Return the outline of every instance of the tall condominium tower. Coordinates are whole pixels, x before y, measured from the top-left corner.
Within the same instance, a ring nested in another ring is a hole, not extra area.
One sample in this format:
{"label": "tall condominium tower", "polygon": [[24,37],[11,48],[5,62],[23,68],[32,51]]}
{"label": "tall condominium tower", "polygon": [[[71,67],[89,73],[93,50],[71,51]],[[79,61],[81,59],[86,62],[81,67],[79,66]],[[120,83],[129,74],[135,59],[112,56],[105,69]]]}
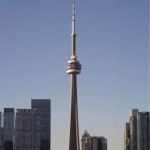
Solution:
{"label": "tall condominium tower", "polygon": [[130,150],[137,150],[137,121],[138,109],[134,109],[130,110]]}
{"label": "tall condominium tower", "polygon": [[3,116],[4,120],[4,123],[3,134],[4,150],[13,150],[13,141],[14,125],[14,108],[4,108],[4,118]]}
{"label": "tall condominium tower", "polygon": [[130,124],[128,123],[126,123],[124,127],[124,150],[130,150]]}
{"label": "tall condominium tower", "polygon": [[82,141],[81,139],[82,145],[82,150],[107,150],[107,139],[105,137],[101,136],[90,136],[90,135],[86,130],[82,136]]}
{"label": "tall condominium tower", "polygon": [[38,109],[17,109],[16,111],[15,128],[15,146],[14,144],[15,150],[40,150],[40,139],[41,141],[40,132],[40,114]]}
{"label": "tall condominium tower", "polygon": [[40,122],[41,126],[40,128],[41,134],[41,150],[50,150],[51,148],[51,137],[50,139],[51,133],[51,103],[50,99],[32,99],[31,102],[31,108],[33,109],[37,108],[39,111],[41,120],[40,118]]}
{"label": "tall condominium tower", "polygon": [[69,143],[69,150],[79,150],[80,148],[79,139],[79,135],[78,118],[78,112],[77,95],[77,74],[79,74],[81,69],[81,65],[80,64],[78,60],[77,62],[76,49],[76,41],[75,24],[75,1],[73,1],[73,6],[72,23],[72,35],[71,33],[72,39],[72,48],[71,57],[69,61],[68,62],[66,70],[67,73],[70,74],[71,78],[71,83],[70,92],[71,90],[70,97],[71,104],[70,115],[70,126]]}
{"label": "tall condominium tower", "polygon": [[138,150],[150,150],[150,113],[148,112],[139,112],[137,118],[137,129],[138,133],[137,131],[138,143]]}

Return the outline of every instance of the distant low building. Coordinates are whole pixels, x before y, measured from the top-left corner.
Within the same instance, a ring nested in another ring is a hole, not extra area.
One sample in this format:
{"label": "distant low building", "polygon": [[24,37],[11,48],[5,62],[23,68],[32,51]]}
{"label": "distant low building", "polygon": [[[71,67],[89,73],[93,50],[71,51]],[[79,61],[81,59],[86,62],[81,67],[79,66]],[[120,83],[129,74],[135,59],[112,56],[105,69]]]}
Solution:
{"label": "distant low building", "polygon": [[82,136],[82,141],[81,139],[82,145],[82,150],[107,150],[107,139],[105,137],[101,136],[90,136],[90,135],[86,129],[84,133]]}

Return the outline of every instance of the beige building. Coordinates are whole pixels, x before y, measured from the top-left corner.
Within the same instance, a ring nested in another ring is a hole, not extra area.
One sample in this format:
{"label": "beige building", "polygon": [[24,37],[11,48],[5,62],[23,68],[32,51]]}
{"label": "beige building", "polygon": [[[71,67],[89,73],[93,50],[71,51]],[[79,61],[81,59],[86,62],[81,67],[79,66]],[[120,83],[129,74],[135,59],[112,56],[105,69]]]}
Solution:
{"label": "beige building", "polygon": [[41,141],[40,134],[40,114],[38,110],[39,109],[17,109],[16,111],[15,128],[15,134],[14,139],[15,141],[14,150],[40,150],[40,139]]}

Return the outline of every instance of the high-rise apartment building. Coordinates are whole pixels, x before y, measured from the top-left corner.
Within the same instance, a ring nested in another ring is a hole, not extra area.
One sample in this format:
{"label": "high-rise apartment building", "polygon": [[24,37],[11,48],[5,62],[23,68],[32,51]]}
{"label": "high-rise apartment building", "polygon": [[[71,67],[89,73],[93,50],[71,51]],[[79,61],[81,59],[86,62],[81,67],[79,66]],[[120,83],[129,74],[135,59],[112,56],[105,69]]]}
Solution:
{"label": "high-rise apartment building", "polygon": [[15,150],[40,150],[40,139],[41,141],[40,132],[40,114],[38,109],[17,109],[16,111],[15,128],[15,139],[14,137],[15,142],[14,146]]}
{"label": "high-rise apartment building", "polygon": [[150,113],[148,112],[139,112],[137,118],[137,129],[138,133],[137,131],[138,143],[138,150],[150,150]]}
{"label": "high-rise apartment building", "polygon": [[90,136],[90,135],[86,130],[82,136],[82,141],[81,139],[82,145],[82,150],[107,150],[107,139],[105,137],[101,136]]}
{"label": "high-rise apartment building", "polygon": [[130,109],[130,150],[137,150],[137,119],[138,111],[140,110],[136,109],[132,109],[131,111]]}
{"label": "high-rise apartment building", "polygon": [[50,139],[51,133],[51,103],[50,99],[32,99],[31,102],[31,108],[33,109],[37,108],[39,111],[41,120],[40,118],[40,124],[41,128],[40,126],[41,138],[41,150],[50,150],[51,148],[51,137]]}
{"label": "high-rise apartment building", "polygon": [[130,124],[128,123],[126,123],[124,127],[124,150],[130,150]]}
{"label": "high-rise apartment building", "polygon": [[4,108],[4,113],[3,117],[4,121],[3,124],[4,122],[3,131],[3,138],[4,146],[4,150],[13,150],[13,141],[14,125],[14,108]]}

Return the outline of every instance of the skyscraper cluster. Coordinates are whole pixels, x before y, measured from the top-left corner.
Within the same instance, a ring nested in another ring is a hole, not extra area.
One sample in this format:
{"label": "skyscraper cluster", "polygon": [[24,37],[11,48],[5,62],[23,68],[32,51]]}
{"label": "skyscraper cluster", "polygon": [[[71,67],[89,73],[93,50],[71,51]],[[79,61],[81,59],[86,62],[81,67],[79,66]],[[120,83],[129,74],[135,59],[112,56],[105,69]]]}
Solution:
{"label": "skyscraper cluster", "polygon": [[126,123],[124,129],[124,150],[149,150],[150,148],[150,113],[148,112],[139,112],[139,110],[137,109],[133,109],[129,111],[131,112],[130,113],[129,122]]}
{"label": "skyscraper cluster", "polygon": [[[0,150],[50,150],[51,141],[50,137],[51,133],[51,111],[50,113],[51,107],[51,103],[50,99],[32,99],[31,102],[31,108],[29,109],[16,109],[16,114],[14,108],[4,108],[3,120],[2,118],[2,114],[0,111]],[[2,120],[3,122],[3,128],[1,125]]]}

